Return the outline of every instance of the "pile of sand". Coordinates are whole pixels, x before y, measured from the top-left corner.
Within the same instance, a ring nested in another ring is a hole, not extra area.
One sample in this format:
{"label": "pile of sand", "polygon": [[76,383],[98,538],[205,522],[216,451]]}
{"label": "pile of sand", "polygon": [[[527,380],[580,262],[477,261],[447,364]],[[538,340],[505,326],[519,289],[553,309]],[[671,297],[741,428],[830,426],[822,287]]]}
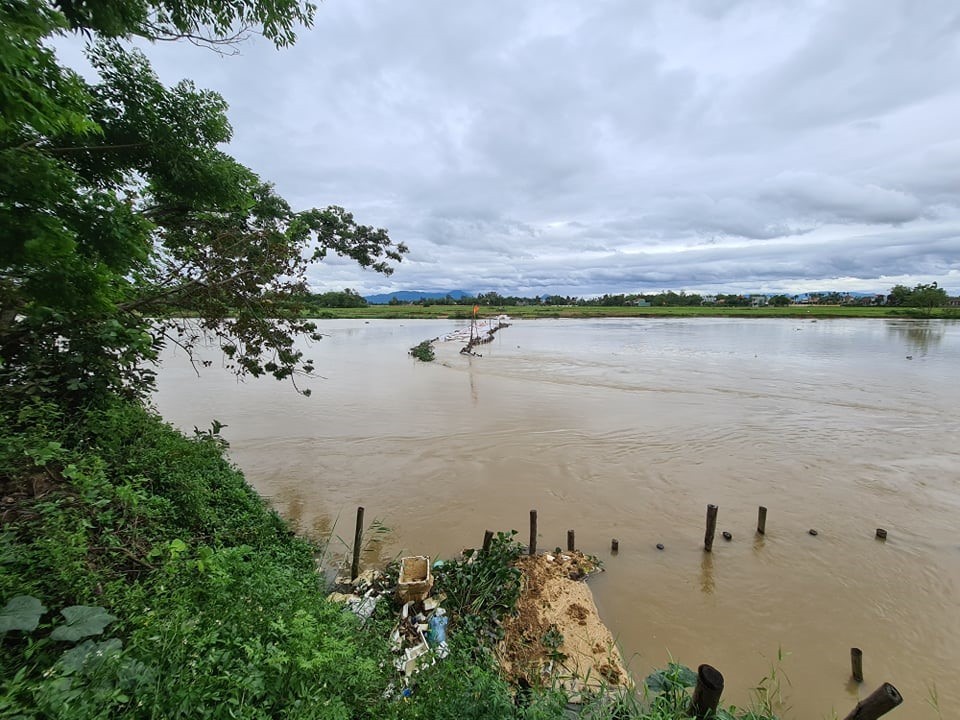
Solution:
{"label": "pile of sand", "polygon": [[517,563],[523,574],[523,584],[516,615],[504,621],[505,636],[498,649],[501,667],[511,681],[522,686],[541,686],[559,683],[575,699],[586,689],[594,691],[629,685],[630,679],[610,631],[601,622],[591,591],[583,580],[597,569],[596,563],[578,551],[555,554],[544,554],[522,557]]}

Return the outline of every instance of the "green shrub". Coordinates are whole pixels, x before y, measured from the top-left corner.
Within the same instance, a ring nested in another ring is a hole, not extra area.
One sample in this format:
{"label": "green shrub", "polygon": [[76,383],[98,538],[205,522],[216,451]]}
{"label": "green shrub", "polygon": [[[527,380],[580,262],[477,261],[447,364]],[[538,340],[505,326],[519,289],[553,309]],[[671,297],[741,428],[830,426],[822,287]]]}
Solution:
{"label": "green shrub", "polygon": [[82,604],[101,608],[115,618],[99,645],[83,646],[103,661],[80,671],[69,647],[46,632],[59,621],[52,610],[43,614],[36,631],[11,630],[0,641],[0,716],[68,718],[143,716],[171,718],[345,718],[382,716],[385,702],[381,695],[392,674],[384,635],[363,632],[353,616],[327,601],[314,561],[315,548],[295,536],[224,458],[222,444],[208,434],[189,439],[140,407],[119,403],[67,422],[51,408],[38,407],[1,418],[8,431],[0,440],[0,472],[4,495],[15,498],[0,536],[0,608],[15,596],[32,595],[50,609]]}

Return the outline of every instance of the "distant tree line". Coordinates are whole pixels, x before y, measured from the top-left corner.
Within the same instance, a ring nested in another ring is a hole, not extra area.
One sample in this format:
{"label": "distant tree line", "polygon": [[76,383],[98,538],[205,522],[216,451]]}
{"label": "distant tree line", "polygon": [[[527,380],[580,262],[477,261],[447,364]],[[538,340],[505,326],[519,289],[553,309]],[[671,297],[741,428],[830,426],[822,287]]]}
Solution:
{"label": "distant tree line", "polygon": [[[636,293],[606,294],[589,298],[557,295],[527,296],[503,295],[494,291],[459,297],[426,298],[410,301],[401,300],[395,297],[389,301],[388,305],[457,306],[506,307],[511,306],[549,306],[614,307],[635,306],[668,307],[712,306],[743,307],[766,305],[783,307],[793,304],[895,306],[925,308],[943,307],[947,304],[949,294],[935,283],[919,284],[912,288],[898,284],[887,294],[860,296],[838,292],[809,293],[800,295],[732,294],[704,294],[669,291],[654,293]],[[303,299],[306,304],[320,308],[339,308],[366,307],[369,303],[357,291],[347,288],[342,291],[309,294]]]}
{"label": "distant tree line", "polygon": [[930,309],[945,306],[948,300],[948,293],[934,282],[929,284],[918,284],[912,289],[902,285],[895,286],[885,300],[887,305]]}
{"label": "distant tree line", "polygon": [[705,294],[678,292],[605,294],[594,297],[547,295],[533,297],[502,295],[496,292],[480,293],[474,296],[430,298],[408,301],[392,298],[389,305],[413,304],[426,306],[449,305],[494,307],[519,306],[566,306],[597,307],[649,306],[653,307],[708,306],[747,307],[760,305],[787,306],[794,304],[835,305],[901,305],[905,307],[938,307],[946,304],[948,295],[934,283],[932,286],[919,285],[912,290],[902,286],[893,287],[890,296],[884,294],[861,296],[838,292],[811,293],[799,295],[733,294]]}
{"label": "distant tree line", "polygon": [[305,304],[316,307],[327,308],[343,308],[366,307],[368,304],[365,298],[355,291],[349,288],[347,288],[342,291],[334,291],[317,294],[311,293],[304,298]]}

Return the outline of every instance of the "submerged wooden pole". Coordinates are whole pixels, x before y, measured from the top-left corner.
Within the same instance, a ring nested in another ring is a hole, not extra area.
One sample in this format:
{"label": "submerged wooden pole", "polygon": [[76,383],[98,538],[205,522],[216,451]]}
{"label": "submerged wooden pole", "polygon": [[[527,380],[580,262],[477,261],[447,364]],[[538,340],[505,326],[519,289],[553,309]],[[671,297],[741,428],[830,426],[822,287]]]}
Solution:
{"label": "submerged wooden pole", "polygon": [[364,512],[364,508],[360,505],[357,510],[356,520],[355,535],[353,549],[353,556],[351,570],[351,580],[355,580],[359,576],[360,555],[362,544],[362,535]]}
{"label": "submerged wooden pole", "polygon": [[767,508],[763,506],[759,506],[758,512],[758,516],[757,533],[762,535],[765,534],[765,528],[767,513]]}
{"label": "submerged wooden pole", "polygon": [[843,720],[876,720],[902,703],[903,699],[898,690],[889,683],[885,683],[866,698],[860,701],[854,709],[846,716]]}
{"label": "submerged wooden pole", "polygon": [[611,541],[611,553],[615,553],[614,554],[618,553],[619,549],[619,540],[615,538],[614,537]]}
{"label": "submerged wooden pole", "polygon": [[484,536],[482,551],[485,553],[489,552],[493,537],[494,533],[490,530],[486,530]]}
{"label": "submerged wooden pole", "polygon": [[707,504],[706,530],[704,540],[704,550],[711,553],[715,533],[718,509],[717,505],[711,504]]}
{"label": "submerged wooden pole", "polygon": [[688,714],[693,716],[698,720],[703,720],[708,717],[714,717],[724,686],[724,678],[718,670],[707,664],[703,664],[698,667],[697,680]]}
{"label": "submerged wooden pole", "polygon": [[530,510],[530,537],[528,549],[528,554],[532,556],[536,554],[537,534],[537,510]]}
{"label": "submerged wooden pole", "polygon": [[575,550],[575,530],[571,529],[567,531],[567,550],[571,552]]}
{"label": "submerged wooden pole", "polygon": [[851,663],[851,670],[853,679],[858,683],[863,682],[862,659],[863,654],[860,648],[855,647],[850,649]]}

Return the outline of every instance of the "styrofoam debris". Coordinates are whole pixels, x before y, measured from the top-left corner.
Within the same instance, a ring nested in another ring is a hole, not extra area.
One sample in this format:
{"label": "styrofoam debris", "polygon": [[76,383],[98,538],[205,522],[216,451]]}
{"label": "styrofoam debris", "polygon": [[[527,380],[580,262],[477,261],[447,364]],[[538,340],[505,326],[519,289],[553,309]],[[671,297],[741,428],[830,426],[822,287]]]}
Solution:
{"label": "styrofoam debris", "polygon": [[347,606],[349,610],[360,618],[366,620],[370,618],[375,610],[381,597],[375,597],[367,596],[362,598],[353,597],[347,601]]}

